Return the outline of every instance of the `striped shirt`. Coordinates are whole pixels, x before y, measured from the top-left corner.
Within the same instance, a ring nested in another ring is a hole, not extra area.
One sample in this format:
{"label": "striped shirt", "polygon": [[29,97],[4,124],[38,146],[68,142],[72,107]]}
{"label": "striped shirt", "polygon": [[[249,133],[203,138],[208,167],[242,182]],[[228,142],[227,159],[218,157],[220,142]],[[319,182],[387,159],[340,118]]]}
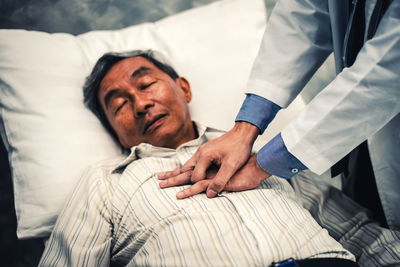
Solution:
{"label": "striped shirt", "polygon": [[354,257],[332,238],[325,229],[321,228],[306,210],[302,208],[291,187],[285,180],[271,176],[256,189],[242,192],[224,192],[216,198],[208,199],[204,193],[182,200],[176,199],[176,193],[187,186],[159,189],[157,173],[170,170],[185,163],[200,145],[222,134],[222,132],[197,124],[199,138],[182,145],[175,150],[143,144],[132,148],[129,156],[101,163],[88,169],[82,178],[58,219],[52,234],[47,244],[39,266],[125,266],[263,266],[292,257],[298,259],[313,257],[335,257],[354,259]]}

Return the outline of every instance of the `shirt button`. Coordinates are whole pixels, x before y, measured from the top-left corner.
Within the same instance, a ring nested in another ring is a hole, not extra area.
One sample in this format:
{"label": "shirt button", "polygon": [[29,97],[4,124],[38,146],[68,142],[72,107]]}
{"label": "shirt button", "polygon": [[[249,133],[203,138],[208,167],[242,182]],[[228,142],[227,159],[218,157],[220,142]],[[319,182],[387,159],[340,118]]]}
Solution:
{"label": "shirt button", "polygon": [[293,168],[292,170],[291,168],[291,172],[294,173],[298,173],[298,169],[297,168]]}

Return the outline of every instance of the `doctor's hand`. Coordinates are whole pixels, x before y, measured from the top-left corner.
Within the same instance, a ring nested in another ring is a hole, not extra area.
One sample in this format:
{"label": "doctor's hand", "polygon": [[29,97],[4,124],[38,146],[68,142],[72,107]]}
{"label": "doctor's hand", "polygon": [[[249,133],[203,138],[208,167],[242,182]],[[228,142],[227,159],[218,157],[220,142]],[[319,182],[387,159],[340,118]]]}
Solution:
{"label": "doctor's hand", "polygon": [[[237,171],[227,183],[224,188],[224,190],[229,191],[241,191],[253,189],[259,186],[262,181],[270,177],[270,174],[265,172],[258,164],[256,159],[257,155],[256,154],[251,156],[247,162]],[[218,169],[214,167],[212,167],[207,170],[206,179],[197,182],[191,186],[177,193],[177,199],[183,199],[202,192],[206,191],[207,187],[212,183],[216,176]],[[177,176],[170,178],[164,180],[160,182],[160,188],[166,188],[190,182],[190,177],[193,171],[189,169]]]}
{"label": "doctor's hand", "polygon": [[[247,122],[236,122],[234,127],[228,132],[220,137],[209,142],[199,147],[195,154],[181,167],[175,169],[169,172],[162,173],[158,175],[159,179],[164,180],[159,186],[166,187],[191,183],[195,184],[203,180],[198,186],[202,188],[206,185],[208,186],[200,192],[206,191],[207,197],[214,197],[222,191],[228,182],[233,176],[248,160],[250,156],[252,146],[258,135],[259,131],[257,127]],[[219,170],[213,173],[213,179],[204,180],[207,178],[207,170],[214,166]]]}

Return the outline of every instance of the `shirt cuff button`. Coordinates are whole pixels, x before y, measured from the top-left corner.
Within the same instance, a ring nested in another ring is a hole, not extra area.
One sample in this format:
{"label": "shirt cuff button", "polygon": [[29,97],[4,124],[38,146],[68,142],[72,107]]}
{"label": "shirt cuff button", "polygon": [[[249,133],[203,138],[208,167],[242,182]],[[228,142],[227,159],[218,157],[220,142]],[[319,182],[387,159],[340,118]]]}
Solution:
{"label": "shirt cuff button", "polygon": [[293,168],[292,170],[291,168],[291,172],[294,173],[298,173],[298,169],[297,168]]}

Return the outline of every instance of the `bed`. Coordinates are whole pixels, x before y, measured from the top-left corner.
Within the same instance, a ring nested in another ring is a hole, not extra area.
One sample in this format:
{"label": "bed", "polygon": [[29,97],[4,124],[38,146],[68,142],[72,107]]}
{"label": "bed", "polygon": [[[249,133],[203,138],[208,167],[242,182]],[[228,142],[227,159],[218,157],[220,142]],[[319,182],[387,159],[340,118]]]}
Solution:
{"label": "bed", "polygon": [[[1,261],[3,266],[36,266],[44,247],[43,240],[49,235],[57,214],[73,185],[74,179],[85,165],[121,152],[96,119],[83,106],[79,89],[93,63],[102,53],[112,50],[129,50],[139,48],[151,48],[163,51],[176,62],[176,68],[192,81],[197,101],[190,106],[195,119],[216,127],[228,130],[232,125],[243,98],[242,92],[266,24],[267,17],[276,2],[272,0],[226,0],[222,1],[204,0],[144,1],[83,1],[67,0],[62,1],[26,1],[20,2],[4,1],[0,4],[2,11],[0,29],[25,29],[30,31],[2,31],[0,37],[0,51],[1,87],[0,116],[2,139],[0,146],[0,197],[0,241]],[[329,73],[333,64],[326,64],[293,105],[278,115],[279,123],[274,123],[258,141],[257,148],[275,135],[332,77]],[[221,68],[226,68],[226,61],[230,67],[225,75],[216,75]],[[74,158],[74,154],[85,155],[85,162]],[[230,96],[222,107],[219,103],[226,95]],[[213,66],[207,66],[206,61],[214,60]],[[203,78],[207,76],[214,86],[206,86],[210,83]],[[49,115],[51,110],[57,110],[57,114]],[[73,92],[66,90],[71,87],[75,88]],[[141,38],[132,39],[133,35]],[[16,58],[16,63],[9,63]]]}

